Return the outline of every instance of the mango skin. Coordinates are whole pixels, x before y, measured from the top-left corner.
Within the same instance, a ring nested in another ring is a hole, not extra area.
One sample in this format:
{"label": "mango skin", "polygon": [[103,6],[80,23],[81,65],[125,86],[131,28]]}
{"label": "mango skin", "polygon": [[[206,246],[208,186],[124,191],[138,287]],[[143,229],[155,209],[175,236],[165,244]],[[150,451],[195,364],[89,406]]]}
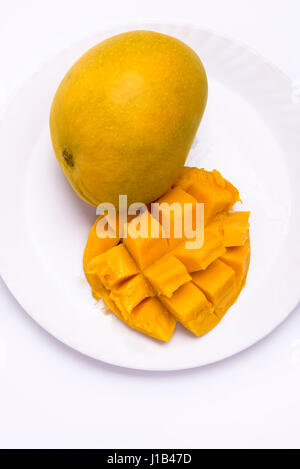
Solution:
{"label": "mango skin", "polygon": [[88,203],[95,206],[102,202],[111,202],[118,208],[118,194],[128,194],[128,203],[137,202],[150,203],[168,190],[179,175],[185,162],[206,106],[208,91],[207,79],[204,67],[196,53],[184,43],[173,37],[155,32],[138,30],[113,36],[90,49],[74,64],[64,77],[55,94],[50,113],[50,132],[55,155],[73,189]]}

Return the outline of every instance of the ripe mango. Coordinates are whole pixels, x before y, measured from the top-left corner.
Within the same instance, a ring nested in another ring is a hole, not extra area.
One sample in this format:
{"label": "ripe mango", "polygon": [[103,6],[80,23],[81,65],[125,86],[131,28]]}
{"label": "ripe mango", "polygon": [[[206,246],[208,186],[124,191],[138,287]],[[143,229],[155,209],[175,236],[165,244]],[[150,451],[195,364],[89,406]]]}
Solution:
{"label": "ripe mango", "polygon": [[[96,238],[97,220],[91,229],[84,253],[84,268],[93,293],[96,298],[102,297],[111,310],[124,322],[143,333],[160,340],[167,341],[172,337],[177,321],[196,336],[206,334],[220,322],[227,311],[236,300],[245,284],[250,260],[249,212],[229,212],[239,198],[239,192],[218,173],[195,168],[185,168],[173,188],[158,201],[163,201],[183,203],[188,200],[193,208],[194,201],[200,202],[205,201],[204,212],[208,213],[204,233],[204,245],[198,249],[187,249],[185,239],[175,239],[153,238],[146,232],[147,238],[135,238],[130,236],[130,226],[135,221],[134,217],[127,225],[128,237],[120,240],[117,236],[108,240]],[[160,235],[164,233],[160,221],[156,219]],[[144,211],[143,216],[151,218],[152,214]]]}
{"label": "ripe mango", "polygon": [[117,208],[119,194],[127,194],[129,203],[136,202],[150,203],[168,190],[178,176],[185,162],[206,106],[208,90],[207,79],[204,67],[196,53],[181,41],[173,37],[155,32],[139,30],[120,34],[103,41],[86,52],[69,70],[57,89],[50,112],[50,132],[55,155],[73,189],[88,203],[95,206],[102,202],[112,202]]}

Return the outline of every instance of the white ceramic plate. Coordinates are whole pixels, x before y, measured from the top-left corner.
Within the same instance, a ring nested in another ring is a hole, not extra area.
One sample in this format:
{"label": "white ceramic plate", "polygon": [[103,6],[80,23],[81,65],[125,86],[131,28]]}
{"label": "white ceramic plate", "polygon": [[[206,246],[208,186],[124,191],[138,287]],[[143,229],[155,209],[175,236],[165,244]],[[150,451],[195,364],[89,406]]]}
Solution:
{"label": "white ceramic plate", "polygon": [[[41,326],[63,342],[87,355],[109,363],[132,368],[152,370],[169,370],[189,368],[211,363],[232,355],[250,346],[265,336],[283,321],[299,301],[299,281],[300,235],[298,206],[300,191],[297,178],[300,174],[300,106],[293,97],[291,83],[281,72],[247,48],[211,32],[185,26],[148,24],[120,27],[82,41],[57,55],[28,80],[12,101],[3,119],[0,138],[2,158],[1,183],[1,267],[4,280],[23,307]],[[209,99],[206,113],[187,163],[208,169],[216,168],[238,187],[246,209],[251,209],[252,258],[247,284],[238,301],[229,311],[223,321],[212,332],[201,338],[194,337],[178,325],[175,333],[169,344],[162,344],[130,329],[113,315],[105,313],[92,297],[82,269],[82,253],[90,227],[95,217],[95,210],[84,203],[71,190],[54,157],[49,137],[48,122],[49,109],[55,91],[62,77],[74,61],[91,46],[109,36],[129,29],[152,29],[176,36],[194,48],[204,62],[209,77]]]}

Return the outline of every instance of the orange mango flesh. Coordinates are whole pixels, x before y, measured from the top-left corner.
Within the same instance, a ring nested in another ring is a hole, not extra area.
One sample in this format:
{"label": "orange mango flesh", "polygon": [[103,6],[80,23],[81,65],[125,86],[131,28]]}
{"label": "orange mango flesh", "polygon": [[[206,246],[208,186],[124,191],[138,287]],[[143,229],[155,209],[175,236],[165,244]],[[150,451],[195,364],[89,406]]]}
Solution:
{"label": "orange mango flesh", "polygon": [[226,264],[217,259],[205,270],[193,273],[192,275],[192,279],[196,286],[199,287],[209,300],[214,306],[216,315],[221,319],[230,306],[233,304],[237,294],[237,288],[235,274],[234,270]]}
{"label": "orange mango flesh", "polygon": [[101,293],[100,293],[102,285],[100,279],[96,273],[90,273],[87,267],[91,260],[97,256],[107,251],[111,248],[117,245],[119,241],[119,237],[111,238],[107,238],[101,239],[97,234],[97,226],[98,222],[102,217],[101,215],[94,223],[91,228],[89,234],[87,242],[85,247],[83,259],[83,265],[86,277],[90,284],[92,289],[93,296],[98,300],[101,298]]}
{"label": "orange mango flesh", "polygon": [[[149,232],[145,234],[149,237],[133,238],[131,234],[131,225],[135,223],[135,218],[127,224],[126,228],[127,237],[123,238],[124,245],[128,250],[136,261],[140,269],[144,269],[145,268],[163,255],[169,251],[168,243],[166,238],[162,238],[162,226],[155,220],[147,210],[141,217],[148,217],[149,222],[148,225]],[[150,233],[151,224],[154,231],[157,230],[158,238],[151,237],[151,231]],[[142,228],[140,232],[144,234]]]}
{"label": "orange mango flesh", "polygon": [[237,282],[238,288],[243,287],[245,282],[250,262],[250,242],[249,238],[243,246],[235,247],[228,248],[223,256],[220,257],[220,260],[225,263],[229,266],[235,271]]}
{"label": "orange mango flesh", "polygon": [[139,271],[134,261],[122,243],[116,246],[92,259],[88,265],[88,273],[95,274],[99,277],[101,282],[106,289],[111,289],[124,281],[137,274]]}
{"label": "orange mango flesh", "polygon": [[102,293],[101,295],[104,301],[115,315],[130,327],[149,336],[162,341],[168,342],[174,333],[176,322],[175,318],[164,308],[161,302],[156,297],[148,298],[135,307],[129,315],[124,315],[117,306],[115,302],[111,299],[109,291],[102,287]]}
{"label": "orange mango flesh", "polygon": [[222,175],[216,170],[210,172],[203,170],[199,170],[196,168],[185,168],[177,182],[180,187],[185,190],[199,202],[205,203],[205,215],[204,215],[206,223],[212,221],[215,215],[226,210],[230,210],[239,199],[239,192],[235,187],[222,177]]}
{"label": "orange mango flesh", "polygon": [[113,300],[124,316],[130,315],[135,307],[147,298],[155,296],[155,292],[149,283],[146,279],[142,274],[138,274],[123,283],[117,288],[113,289],[110,294],[111,299]]}
{"label": "orange mango flesh", "polygon": [[217,325],[219,321],[218,317],[214,313],[214,309],[212,304],[207,299],[200,289],[195,286],[191,281],[182,286],[175,292],[171,298],[167,298],[162,295],[160,299],[167,308],[181,324],[197,336],[203,335]]}
{"label": "orange mango flesh", "polygon": [[168,256],[158,261],[149,267],[144,271],[144,274],[151,283],[154,288],[159,295],[164,295],[169,298],[171,298],[173,293],[181,286],[192,279],[188,272],[183,263],[180,262],[176,257],[172,256]]}
{"label": "orange mango flesh", "polygon": [[[84,253],[84,269],[94,295],[98,300],[101,296],[112,311],[129,326],[147,335],[163,341],[168,341],[173,335],[177,321],[194,334],[200,336],[208,332],[218,324],[228,309],[236,300],[246,280],[250,259],[249,221],[249,212],[229,212],[239,199],[239,192],[216,171],[209,172],[195,168],[184,168],[182,174],[172,189],[157,201],[162,210],[155,219],[148,210],[140,216],[130,220],[125,227],[127,237],[119,239],[117,235],[113,238],[100,239],[96,234],[96,221],[91,230]],[[182,210],[175,210],[167,214],[167,207],[161,206],[164,202],[182,207],[186,203],[190,203],[193,212],[195,202],[203,202],[205,218],[204,243],[201,248],[187,250],[184,235],[178,239],[174,236],[174,223],[177,217],[182,217]],[[150,237],[150,230],[143,238],[131,236],[133,226],[139,226],[143,232],[143,220],[146,216],[151,222],[157,237]],[[162,217],[168,215],[170,224],[170,238],[164,238],[165,232]]]}
{"label": "orange mango flesh", "polygon": [[186,267],[189,272],[195,272],[199,270],[203,270],[207,268],[211,263],[226,252],[222,237],[215,233],[212,233],[207,231],[205,235],[204,243],[202,247],[198,249],[187,249],[184,242],[174,249],[174,254]]}
{"label": "orange mango flesh", "polygon": [[230,247],[243,246],[246,242],[249,236],[249,221],[250,212],[233,212],[228,215],[223,221],[224,243],[226,247]]}
{"label": "orange mango flesh", "polygon": [[[183,227],[185,213],[190,212],[193,223],[191,228],[195,230],[196,212],[196,208],[197,200],[178,186],[176,186],[156,201],[159,207],[158,221],[168,235],[168,240],[169,248],[171,249],[180,243],[184,238],[184,233],[175,233],[176,221],[182,222],[178,225]],[[177,236],[181,234],[181,237]],[[188,206],[184,204],[189,204]]]}
{"label": "orange mango flesh", "polygon": [[176,324],[176,320],[167,310],[159,300],[156,298],[150,298],[141,303],[134,309],[130,318],[128,324],[143,333],[166,342],[171,338],[174,332]]}

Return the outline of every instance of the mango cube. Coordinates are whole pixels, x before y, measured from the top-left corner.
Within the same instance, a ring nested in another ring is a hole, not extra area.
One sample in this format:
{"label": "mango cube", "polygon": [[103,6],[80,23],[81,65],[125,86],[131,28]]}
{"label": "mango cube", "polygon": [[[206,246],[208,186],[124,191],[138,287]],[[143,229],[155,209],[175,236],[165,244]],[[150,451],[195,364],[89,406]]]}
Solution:
{"label": "mango cube", "polygon": [[127,315],[122,313],[110,296],[109,291],[103,288],[102,296],[105,302],[118,318],[125,322],[130,327],[159,340],[167,342],[172,336],[175,330],[176,322],[175,318],[171,315],[157,298],[147,298],[132,310],[131,314]]}
{"label": "mango cube", "polygon": [[146,298],[155,296],[155,292],[149,283],[142,274],[139,274],[121,284],[119,287],[112,289],[110,296],[120,310],[123,314],[123,316],[128,316],[137,305],[142,302]]}
{"label": "mango cube", "polygon": [[104,287],[108,289],[111,289],[123,281],[133,276],[139,272],[136,264],[123,244],[114,247],[92,259],[92,260],[88,265],[88,274],[97,274]]}
{"label": "mango cube", "polygon": [[206,334],[216,327],[220,321],[220,320],[214,312],[213,307],[212,310],[207,311],[203,311],[199,314],[197,318],[187,322],[188,323],[183,323],[184,327],[190,331],[198,337],[202,336]]}
{"label": "mango cube", "polygon": [[192,282],[188,282],[178,289],[171,298],[161,297],[161,300],[168,309],[175,317],[179,321],[188,329],[196,335],[199,336],[205,334],[219,322],[218,318],[214,313],[212,304],[207,299],[200,289]]}
{"label": "mango cube", "polygon": [[98,223],[104,216],[99,216],[92,226],[89,233],[88,240],[85,247],[83,259],[83,263],[85,274],[91,286],[93,295],[98,301],[101,296],[102,285],[100,280],[97,274],[88,272],[88,265],[93,258],[105,252],[109,249],[117,245],[119,241],[119,237],[108,238],[101,238],[98,236],[97,229]]}
{"label": "mango cube", "polygon": [[240,211],[231,213],[224,219],[223,224],[224,239],[224,243],[226,247],[239,246],[243,246],[247,240],[249,236],[249,218],[250,212],[244,212]]}
{"label": "mango cube", "polygon": [[235,271],[238,287],[240,288],[244,285],[248,270],[250,261],[250,243],[249,238],[244,245],[239,247],[234,247],[228,248],[225,254],[220,257],[220,260],[225,263],[229,266]]}
{"label": "mango cube", "polygon": [[223,224],[225,219],[227,218],[227,212],[221,212],[214,217],[212,221],[207,224],[205,228],[205,233],[212,233],[221,237],[224,238]]}
{"label": "mango cube", "polygon": [[113,237],[102,238],[98,236],[97,229],[98,224],[100,220],[104,218],[104,216],[99,216],[92,226],[90,230],[88,240],[85,248],[84,255],[84,265],[86,265],[95,257],[100,254],[117,245],[119,241],[119,239],[117,236]]}
{"label": "mango cube", "polygon": [[157,298],[148,298],[138,305],[132,312],[128,320],[128,324],[132,327],[150,336],[163,341],[167,341],[172,337],[176,325],[176,321],[172,315],[167,310]]}
{"label": "mango cube", "polygon": [[[158,204],[159,210],[158,219],[168,236],[168,242],[170,248],[174,247],[184,239],[184,219],[189,217],[191,224],[190,229],[195,230],[197,218],[196,208],[197,200],[178,186],[176,186],[155,202]],[[200,224],[201,220],[199,220]]]}
{"label": "mango cube", "polygon": [[223,240],[221,236],[211,232],[206,232],[203,246],[198,249],[187,249],[184,242],[172,251],[176,257],[183,263],[189,272],[194,272],[205,269],[215,260],[226,252],[223,242]]}
{"label": "mango cube", "polygon": [[[136,261],[140,269],[144,269],[166,253],[169,248],[167,240],[164,236],[162,227],[157,220],[156,221],[147,210],[142,216],[139,224],[137,224],[135,219],[128,223],[126,227],[126,237],[122,239],[124,244]],[[133,236],[136,225],[140,230],[142,236],[136,237]],[[159,237],[151,237],[151,227],[156,234]],[[144,221],[147,232],[142,229]]]}
{"label": "mango cube", "polygon": [[176,257],[172,256],[167,257],[163,258],[152,265],[145,270],[144,273],[155,289],[158,295],[164,295],[169,298],[170,298],[175,291],[182,285],[187,282],[191,281],[191,278],[188,272],[183,263],[179,261]]}
{"label": "mango cube", "polygon": [[207,223],[212,220],[215,215],[220,212],[226,210],[231,209],[234,204],[239,200],[239,194],[236,188],[226,180],[222,176],[217,170],[210,172],[203,170],[197,170],[197,168],[186,168],[177,183],[197,200],[197,201],[205,204],[204,214],[205,222]]}
{"label": "mango cube", "polygon": [[228,308],[232,305],[236,298],[238,292],[234,270],[226,264],[219,260],[215,260],[206,270],[193,273],[192,278],[193,282],[200,288],[214,306],[216,315],[221,319],[224,315]]}

